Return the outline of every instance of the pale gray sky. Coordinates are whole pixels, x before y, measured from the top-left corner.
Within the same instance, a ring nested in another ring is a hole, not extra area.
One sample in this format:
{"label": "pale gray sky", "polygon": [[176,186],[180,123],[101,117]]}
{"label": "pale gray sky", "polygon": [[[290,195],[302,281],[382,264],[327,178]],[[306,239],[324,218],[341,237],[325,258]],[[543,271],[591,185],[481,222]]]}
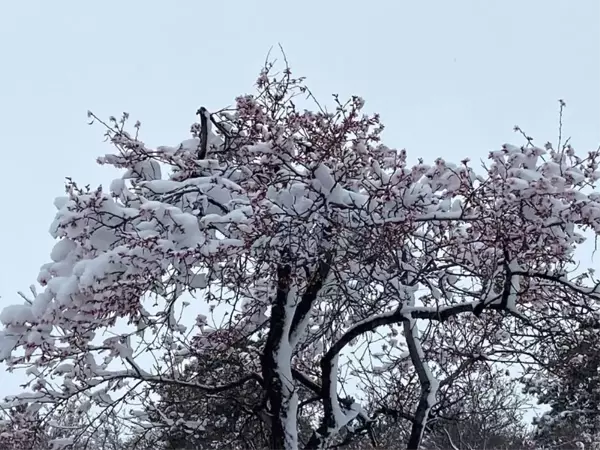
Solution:
{"label": "pale gray sky", "polygon": [[[199,105],[214,109],[230,104],[236,95],[252,91],[252,85],[270,47],[282,43],[295,74],[307,76],[312,90],[326,102],[330,93],[362,95],[369,111],[379,111],[386,126],[385,138],[387,145],[406,148],[412,156],[449,159],[486,158],[488,151],[507,141],[520,142],[511,129],[517,123],[541,143],[557,137],[557,98],[567,100],[566,129],[574,146],[582,151],[600,144],[600,0],[463,0],[407,1],[307,0],[300,2],[232,0],[226,2],[140,0],[88,2],[72,0],[5,1],[0,1],[0,133],[4,174],[0,181],[4,204],[0,227],[0,307],[20,300],[14,292],[26,289],[36,279],[39,266],[48,261],[52,242],[47,230],[54,215],[53,198],[62,194],[65,175],[85,184],[108,184],[115,174],[95,164],[95,157],[111,150],[102,141],[102,128],[86,126],[87,109],[105,117],[127,111],[142,122],[142,138],[151,145],[175,144],[186,137]],[[16,379],[1,375],[0,396],[15,393]]]}

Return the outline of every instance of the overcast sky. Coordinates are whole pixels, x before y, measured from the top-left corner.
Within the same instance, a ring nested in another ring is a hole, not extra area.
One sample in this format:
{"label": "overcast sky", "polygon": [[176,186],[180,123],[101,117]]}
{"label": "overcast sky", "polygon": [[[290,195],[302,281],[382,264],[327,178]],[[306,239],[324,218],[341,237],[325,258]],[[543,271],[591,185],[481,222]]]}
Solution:
{"label": "overcast sky", "polygon": [[[102,128],[85,124],[88,108],[104,118],[125,111],[142,122],[142,139],[150,145],[171,145],[185,139],[199,105],[214,109],[231,104],[236,95],[249,92],[270,47],[282,43],[295,75],[305,75],[312,90],[326,103],[330,93],[362,95],[369,111],[379,111],[386,126],[385,141],[389,146],[406,148],[410,155],[458,160],[468,156],[479,160],[505,142],[522,143],[511,129],[517,123],[541,143],[556,139],[558,99],[564,98],[568,106],[565,116],[566,132],[580,151],[595,148],[600,142],[600,0],[469,0],[406,1],[306,0],[301,2],[236,0],[207,2],[203,1],[106,0],[95,2],[57,0],[0,1],[0,132],[3,175],[0,180],[4,206],[0,215],[0,307],[19,301],[15,291],[24,290],[37,278],[39,266],[48,261],[52,242],[47,230],[54,215],[53,198],[63,194],[64,177],[69,176],[82,184],[109,184],[115,173],[96,165],[94,158],[111,150],[102,140]],[[0,396],[15,393],[16,380],[1,375]]]}

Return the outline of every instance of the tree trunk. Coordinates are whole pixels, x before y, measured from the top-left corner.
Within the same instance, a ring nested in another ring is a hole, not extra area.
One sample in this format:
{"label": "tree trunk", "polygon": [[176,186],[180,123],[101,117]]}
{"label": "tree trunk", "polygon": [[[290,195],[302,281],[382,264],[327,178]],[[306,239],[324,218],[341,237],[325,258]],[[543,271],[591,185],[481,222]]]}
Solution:
{"label": "tree trunk", "polygon": [[[283,373],[288,371],[291,379],[291,361],[286,361],[290,367],[280,367],[281,359],[277,356],[283,344],[290,345],[282,340],[288,340],[285,324],[287,319],[292,319],[286,317],[286,305],[290,288],[290,278],[291,268],[287,265],[278,268],[278,285],[276,297],[272,305],[269,332],[261,360],[266,396],[269,403],[271,416],[271,426],[269,444],[272,450],[288,449],[292,447],[291,442],[295,441],[294,436],[289,436],[285,426],[285,421],[289,419],[289,415],[292,413],[289,402],[294,392],[289,392],[289,386],[284,386]],[[293,382],[290,378],[289,383]]]}

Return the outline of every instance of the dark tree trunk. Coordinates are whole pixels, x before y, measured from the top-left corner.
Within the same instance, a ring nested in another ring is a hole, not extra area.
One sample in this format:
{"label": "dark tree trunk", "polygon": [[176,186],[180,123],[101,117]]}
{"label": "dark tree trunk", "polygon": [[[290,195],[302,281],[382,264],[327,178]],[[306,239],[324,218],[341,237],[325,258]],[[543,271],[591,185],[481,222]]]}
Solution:
{"label": "dark tree trunk", "polygon": [[269,444],[271,450],[280,450],[285,448],[285,432],[282,417],[285,414],[283,402],[282,384],[278,372],[278,365],[276,357],[284,333],[285,315],[285,307],[289,290],[289,278],[291,270],[290,266],[283,266],[278,269],[278,284],[277,293],[272,306],[271,312],[269,332],[263,354],[261,360],[266,396],[270,406],[271,422],[271,426]]}

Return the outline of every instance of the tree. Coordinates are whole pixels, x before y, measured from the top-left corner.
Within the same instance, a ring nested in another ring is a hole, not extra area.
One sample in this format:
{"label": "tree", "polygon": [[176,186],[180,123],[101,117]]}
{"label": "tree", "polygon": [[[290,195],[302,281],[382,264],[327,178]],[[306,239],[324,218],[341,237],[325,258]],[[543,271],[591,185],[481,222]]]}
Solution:
{"label": "tree", "polygon": [[[532,436],[523,420],[523,409],[526,403],[525,398],[518,393],[516,384],[502,375],[490,370],[481,370],[466,373],[449,385],[430,414],[423,437],[422,448],[429,450],[462,449],[469,450],[484,448],[494,450],[532,449],[529,444]],[[373,434],[377,437],[374,445],[366,435],[359,436],[347,447],[352,450],[383,448],[397,448],[399,443],[407,440],[412,420],[411,409],[398,410],[380,403],[380,408],[371,408],[381,413],[381,418],[373,427]],[[388,404],[407,404],[393,399]]]}
{"label": "tree", "polygon": [[550,409],[537,422],[537,440],[547,446],[553,448],[572,448],[575,442],[600,445],[600,353],[598,349],[600,342],[600,323],[597,319],[587,320],[583,319],[577,328],[565,333],[555,336],[555,341],[546,351],[543,365],[541,364],[529,370],[526,383],[526,392],[536,395],[540,403],[547,405]]}
{"label": "tree", "polygon": [[523,410],[526,405],[525,399],[519,393],[513,380],[498,373],[483,371],[476,375],[471,374],[454,387],[453,397],[446,400],[450,405],[439,413],[433,427],[434,431],[426,440],[429,449],[477,449],[481,448],[503,450],[527,448],[526,442],[532,437],[523,420]]}
{"label": "tree", "polygon": [[[154,448],[179,449],[260,449],[268,447],[268,433],[266,429],[269,418],[263,411],[260,385],[256,383],[247,383],[226,391],[220,396],[193,389],[179,386],[166,386],[157,384],[155,390],[160,396],[160,400],[149,406],[148,411],[154,422],[162,431],[155,430]],[[231,336],[220,335],[219,343],[228,342],[223,351],[215,346],[209,351],[195,355],[195,360],[184,369],[185,380],[202,379],[204,383],[210,381],[215,384],[225,376],[230,379],[240,379],[246,374],[250,366],[260,360],[260,350],[255,343],[244,339],[231,340]],[[310,435],[311,429],[308,416],[300,410],[298,414],[298,433],[305,438]],[[166,428],[159,415],[180,419],[172,427]],[[202,423],[202,427],[193,433],[184,424],[195,421]],[[300,402],[307,401],[312,395],[305,389],[299,389]],[[218,417],[218,420],[207,420],[212,417]],[[216,329],[215,333],[223,334]]]}
{"label": "tree", "polygon": [[69,401],[64,405],[55,409],[45,416],[28,411],[23,404],[4,412],[5,417],[0,424],[0,449],[5,450],[101,450],[123,450],[128,448],[121,438],[125,431],[122,423],[112,411],[105,411],[90,418],[81,406],[73,401]]}
{"label": "tree", "polygon": [[[122,406],[123,417],[148,430],[159,421],[166,427],[201,432],[205,422],[219,423],[218,411],[191,421],[150,413],[156,386],[189,388],[225,399],[229,391],[254,384],[259,404],[251,411],[266,429],[270,449],[325,448],[372,426],[376,411],[368,411],[364,379],[374,388],[390,385],[385,373],[402,364],[417,387],[406,444],[409,449],[418,448],[437,400],[455,376],[482,359],[490,362],[503,351],[522,359],[556,324],[554,311],[575,306],[586,316],[598,311],[599,283],[573,277],[574,249],[584,241],[582,230],[600,233],[600,195],[592,189],[599,176],[599,150],[579,158],[569,144],[535,146],[529,137],[523,146],[505,145],[489,154],[489,162],[478,175],[466,159],[455,165],[439,157],[430,166],[420,160],[411,167],[405,153],[382,145],[380,116],[361,114],[365,102],[357,96],[344,103],[336,97],[332,113],[323,108],[286,66],[280,74],[268,63],[257,81],[258,94],[237,97],[234,108],[210,113],[203,107],[198,112],[200,123],[192,125],[192,138],[175,147],[149,147],[138,138],[139,122],[132,133],[126,130],[127,114],[103,124],[116,151],[98,161],[125,170],[123,177],[112,182],[109,191],[81,187],[69,179],[50,232],[58,241],[37,280],[45,290],[3,311],[0,356],[10,367],[31,366],[32,392],[9,400],[33,408],[79,396],[96,408]],[[231,380],[217,373],[198,381],[186,368],[202,362],[215,349],[234,352],[237,338],[251,341],[259,353]],[[186,324],[184,311],[198,292],[221,322],[208,331],[206,315],[199,315],[196,324]],[[312,430],[307,442],[298,433],[298,409],[310,409]],[[458,324],[478,339],[463,339],[466,352],[450,342]],[[305,95],[317,111],[299,109]],[[311,391],[311,398],[300,402],[300,389]],[[475,347],[491,353],[473,353]]]}
{"label": "tree", "polygon": [[24,450],[32,448],[40,447],[45,444],[42,435],[42,428],[40,427],[36,417],[27,414],[27,409],[23,406],[18,406],[5,411],[1,411],[0,422],[0,448],[12,450]]}

